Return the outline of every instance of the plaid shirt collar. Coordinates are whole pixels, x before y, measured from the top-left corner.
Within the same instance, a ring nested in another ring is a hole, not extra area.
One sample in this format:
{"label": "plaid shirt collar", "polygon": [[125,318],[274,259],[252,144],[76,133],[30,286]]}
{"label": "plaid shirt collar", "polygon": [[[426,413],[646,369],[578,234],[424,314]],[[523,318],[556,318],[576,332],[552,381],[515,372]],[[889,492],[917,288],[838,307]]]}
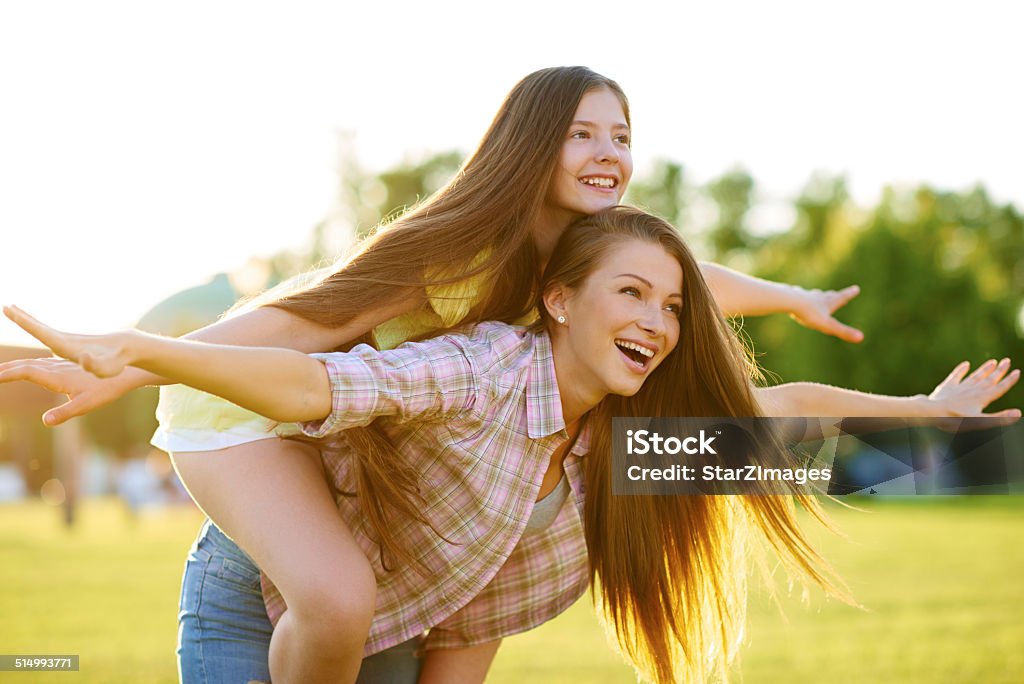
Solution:
{"label": "plaid shirt collar", "polygon": [[551,341],[546,333],[542,332],[537,334],[534,340],[535,350],[527,380],[526,392],[527,402],[526,406],[528,434],[531,439],[538,439],[549,436],[564,429],[565,425],[555,371]]}
{"label": "plaid shirt collar", "polygon": [[[541,439],[566,429],[555,369],[551,341],[546,331],[535,334],[534,342],[535,352],[532,360],[526,388],[526,405],[528,436],[532,439]],[[578,455],[584,455],[589,448],[590,438],[589,420],[585,422],[572,451]]]}

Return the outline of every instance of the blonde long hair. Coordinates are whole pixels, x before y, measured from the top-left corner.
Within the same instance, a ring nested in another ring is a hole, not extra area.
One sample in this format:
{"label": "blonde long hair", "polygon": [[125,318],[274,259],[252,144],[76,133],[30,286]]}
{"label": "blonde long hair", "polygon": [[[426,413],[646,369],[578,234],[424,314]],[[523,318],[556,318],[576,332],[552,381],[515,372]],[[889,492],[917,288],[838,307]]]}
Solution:
{"label": "blonde long hair", "polygon": [[[423,298],[425,286],[454,283],[486,272],[488,290],[458,325],[493,320],[513,323],[532,311],[538,288],[540,266],[531,231],[542,209],[567,131],[582,97],[591,90],[607,88],[619,98],[628,124],[630,110],[624,93],[617,83],[582,66],[544,68],[525,77],[510,91],[476,151],[445,187],[359,244],[352,254],[314,285],[286,293],[262,305],[279,308],[327,327],[341,327],[362,313],[412,297]],[[388,532],[391,514],[424,521],[416,477],[394,457],[395,449],[383,432],[372,426],[347,430],[345,438],[354,452],[357,492],[381,547],[382,562],[393,557],[425,570]],[[372,333],[341,347],[347,349],[357,342],[374,342]]]}
{"label": "blonde long hair", "polygon": [[[805,494],[746,496],[709,495],[665,496],[613,496],[612,491],[612,417],[701,416],[757,416],[761,413],[751,389],[756,367],[720,313],[690,251],[671,224],[637,209],[621,206],[579,220],[564,232],[544,273],[544,290],[556,284],[578,289],[608,251],[624,241],[639,240],[659,244],[683,267],[683,301],[679,343],[633,397],[610,395],[590,412],[591,448],[584,460],[586,499],[584,521],[595,601],[615,634],[622,651],[642,674],[658,682],[703,681],[716,672],[723,676],[735,655],[745,618],[747,568],[751,541],[759,536],[773,548],[785,565],[833,594],[849,600],[838,579],[804,536],[795,517],[794,499],[820,521],[827,524],[818,500]],[[547,312],[541,307],[542,323],[549,324]]]}

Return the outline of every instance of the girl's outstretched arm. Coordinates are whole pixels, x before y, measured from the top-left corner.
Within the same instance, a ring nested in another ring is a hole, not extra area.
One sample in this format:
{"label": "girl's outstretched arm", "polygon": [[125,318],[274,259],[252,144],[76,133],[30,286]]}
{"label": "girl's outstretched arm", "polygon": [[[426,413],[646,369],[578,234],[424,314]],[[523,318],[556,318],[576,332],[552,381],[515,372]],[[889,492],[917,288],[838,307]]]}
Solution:
{"label": "girl's outstretched arm", "polygon": [[756,316],[777,313],[788,313],[800,324],[823,333],[835,336],[848,342],[861,342],[864,333],[857,329],[842,323],[832,315],[860,293],[859,287],[853,286],[837,291],[808,290],[798,286],[769,281],[744,274],[713,263],[701,262],[701,270],[721,311],[727,316],[740,315]]}
{"label": "girl's outstretched arm", "polygon": [[222,397],[238,405],[280,422],[294,422],[321,419],[331,413],[331,387],[323,363],[300,352],[288,349],[228,346],[162,337],[132,330],[102,335],[79,335],[55,330],[15,307],[4,307],[5,315],[59,356],[77,363],[87,371],[101,378],[116,377],[127,367],[132,366]]}
{"label": "girl's outstretched arm", "polygon": [[998,362],[989,359],[968,376],[970,364],[966,361],[958,365],[930,394],[907,397],[898,397],[873,394],[808,382],[789,383],[755,390],[755,394],[766,416],[807,417],[813,416],[852,417],[939,418],[981,416],[1012,419],[1021,417],[1020,409],[1008,409],[992,414],[982,413],[989,404],[1005,394],[1020,379],[1020,369],[1011,370],[1009,358]]}

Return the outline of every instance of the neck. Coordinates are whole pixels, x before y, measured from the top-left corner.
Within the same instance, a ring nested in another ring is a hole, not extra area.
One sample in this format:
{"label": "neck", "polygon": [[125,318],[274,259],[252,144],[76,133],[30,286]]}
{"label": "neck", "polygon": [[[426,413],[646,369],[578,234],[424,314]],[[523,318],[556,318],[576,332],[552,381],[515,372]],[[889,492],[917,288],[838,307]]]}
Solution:
{"label": "neck", "polygon": [[550,258],[558,240],[568,225],[579,216],[563,210],[554,209],[544,204],[540,210],[531,228],[531,233],[538,255],[542,272]]}
{"label": "neck", "polygon": [[580,420],[586,413],[597,405],[607,394],[584,380],[584,376],[575,357],[555,334],[551,334],[552,352],[556,379],[564,422],[568,426]]}

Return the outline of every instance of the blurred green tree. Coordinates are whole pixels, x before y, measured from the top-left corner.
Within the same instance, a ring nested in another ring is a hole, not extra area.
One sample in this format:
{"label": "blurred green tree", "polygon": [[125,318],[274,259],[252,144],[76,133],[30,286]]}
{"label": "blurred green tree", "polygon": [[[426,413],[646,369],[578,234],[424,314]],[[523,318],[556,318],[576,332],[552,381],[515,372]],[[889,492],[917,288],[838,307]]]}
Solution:
{"label": "blurred green tree", "polygon": [[678,163],[664,159],[656,159],[649,173],[631,180],[625,199],[626,202],[644,209],[672,223],[684,231],[689,226],[685,212],[689,203],[688,198],[693,189],[687,184],[683,167]]}
{"label": "blurred green tree", "polygon": [[[1024,299],[1021,277],[1022,216],[1011,205],[995,207],[981,188],[964,193],[938,193],[924,186],[910,190],[887,189],[879,205],[865,215],[850,205],[841,180],[814,178],[796,204],[799,218],[792,231],[769,240],[756,256],[757,274],[810,287],[838,288],[857,282],[863,293],[840,313],[841,318],[865,331],[865,342],[855,346],[792,326],[777,318],[746,321],[746,331],[756,343],[763,364],[786,380],[816,380],[870,391],[900,394],[928,392],[958,362],[967,358],[975,365],[988,358],[1010,357],[1024,362],[1024,344],[1015,322]],[[1024,390],[1016,388],[993,408],[1024,405]]]}
{"label": "blurred green tree", "polygon": [[[857,282],[864,293],[839,313],[841,319],[861,328],[867,337],[861,345],[853,345],[804,329],[780,316],[743,320],[743,333],[751,338],[763,365],[783,380],[812,380],[889,394],[911,394],[929,391],[959,360],[1008,356],[1024,364],[1024,218],[1013,205],[996,206],[981,187],[964,192],[938,191],[925,186],[909,190],[887,189],[877,207],[865,209],[852,204],[844,177],[815,173],[793,203],[796,218],[789,230],[767,236],[752,234],[747,219],[757,193],[754,179],[743,169],[731,170],[702,187],[689,184],[682,165],[662,158],[643,176],[633,180],[626,200],[672,221],[698,250],[710,251],[716,259],[763,277],[813,288],[840,288]],[[353,235],[362,235],[434,193],[458,171],[463,154],[451,151],[407,161],[378,174],[364,170],[351,154],[342,153],[339,210]],[[126,454],[140,447],[152,432],[152,393],[93,414],[87,421],[90,436],[115,453]],[[338,257],[327,218],[315,228],[308,249],[283,251],[261,260],[269,286]],[[1015,388],[997,407],[1024,406],[1024,388]]]}
{"label": "blurred green tree", "polygon": [[746,217],[752,205],[754,188],[754,180],[745,170],[737,169],[728,172],[707,184],[706,191],[717,207],[717,217],[706,236],[711,248],[714,260],[726,264],[733,253],[749,249],[753,240],[746,223]]}

